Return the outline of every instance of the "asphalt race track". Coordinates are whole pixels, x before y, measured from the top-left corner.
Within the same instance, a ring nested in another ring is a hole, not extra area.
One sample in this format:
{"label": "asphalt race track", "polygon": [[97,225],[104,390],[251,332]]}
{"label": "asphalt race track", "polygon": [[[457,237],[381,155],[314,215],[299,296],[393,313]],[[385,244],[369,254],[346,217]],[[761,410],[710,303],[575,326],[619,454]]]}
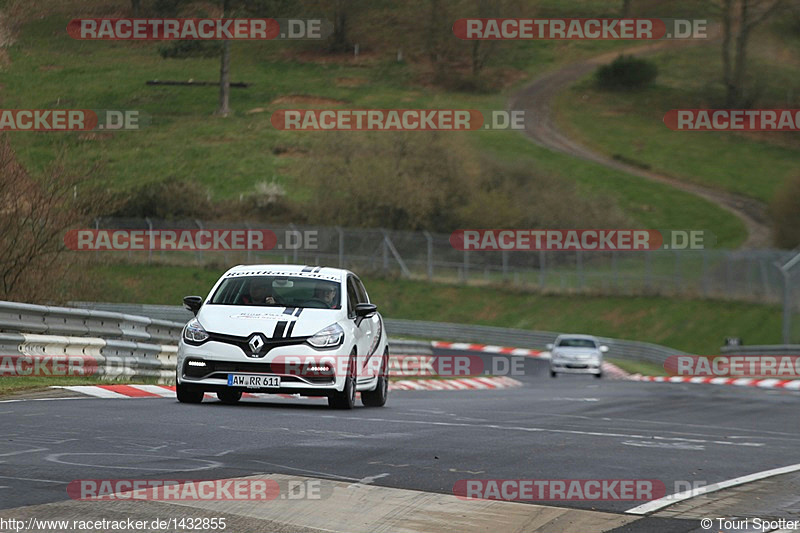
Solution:
{"label": "asphalt race track", "polygon": [[[335,411],[319,400],[244,401],[235,407],[207,400],[201,405],[185,405],[169,399],[113,399],[78,398],[44,401],[3,401],[0,406],[0,518],[21,516],[23,506],[70,503],[65,488],[70,481],[81,479],[226,479],[267,473],[316,478],[366,487],[404,489],[450,495],[458,479],[654,479],[664,481],[668,495],[684,489],[686,481],[706,485],[799,463],[800,435],[800,394],[792,392],[703,385],[647,383],[574,376],[548,377],[547,361],[531,358],[524,360],[524,375],[512,376],[525,384],[514,389],[463,391],[394,391],[385,408]],[[797,517],[800,510],[797,472],[757,481],[682,502],[645,517],[625,514],[626,523],[614,531],[700,531],[699,518],[732,516]],[[554,501],[520,503],[622,514],[644,502],[638,501]],[[329,531],[359,530],[354,524],[333,524]],[[280,531],[320,531],[326,528],[287,526]],[[239,525],[260,533],[264,523],[243,523]],[[60,506],[25,509],[56,513]],[[136,514],[135,502],[126,502],[128,514]]]}

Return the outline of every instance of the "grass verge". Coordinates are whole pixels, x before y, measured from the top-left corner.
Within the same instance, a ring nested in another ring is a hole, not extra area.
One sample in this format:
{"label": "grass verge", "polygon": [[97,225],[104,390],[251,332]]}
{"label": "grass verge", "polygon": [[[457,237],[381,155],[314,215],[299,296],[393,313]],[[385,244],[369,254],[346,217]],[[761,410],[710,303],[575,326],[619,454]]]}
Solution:
{"label": "grass verge", "polygon": [[610,358],[606,360],[615,365],[621,369],[631,374],[640,374],[648,376],[664,376],[668,375],[663,366],[648,362],[642,361],[634,361]]}

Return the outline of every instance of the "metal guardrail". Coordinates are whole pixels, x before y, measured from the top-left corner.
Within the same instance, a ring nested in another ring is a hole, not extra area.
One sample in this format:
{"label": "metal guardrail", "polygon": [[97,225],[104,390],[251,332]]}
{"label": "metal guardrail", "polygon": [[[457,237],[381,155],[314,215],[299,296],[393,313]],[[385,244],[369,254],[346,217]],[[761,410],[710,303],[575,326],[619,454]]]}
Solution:
{"label": "metal guardrail", "polygon": [[[394,336],[438,340],[445,340],[538,349],[544,349],[547,344],[553,342],[559,333],[555,332],[535,331],[498,327],[398,319],[385,319],[386,329]],[[685,353],[678,350],[646,342],[607,338],[600,339],[610,347],[608,358],[645,361],[661,365],[670,355],[680,355]],[[125,313],[136,313],[155,318],[173,321],[187,321],[193,314],[179,306],[82,302],[71,302],[75,307]]]}
{"label": "metal guardrail", "polygon": [[[8,371],[7,366],[15,367],[17,375],[78,375],[95,376],[105,379],[152,379],[162,383],[173,382],[176,362],[177,345],[158,345],[111,339],[107,340],[94,337],[63,336],[20,333],[0,333],[0,349],[2,353],[4,373]],[[45,371],[35,370],[37,366]]]}
{"label": "metal guardrail", "polygon": [[177,343],[181,331],[186,321],[172,321],[106,310],[97,310],[37,305],[13,302],[0,302],[0,332],[36,333],[46,335],[61,335],[81,337],[90,336],[113,340],[137,343],[170,344]]}

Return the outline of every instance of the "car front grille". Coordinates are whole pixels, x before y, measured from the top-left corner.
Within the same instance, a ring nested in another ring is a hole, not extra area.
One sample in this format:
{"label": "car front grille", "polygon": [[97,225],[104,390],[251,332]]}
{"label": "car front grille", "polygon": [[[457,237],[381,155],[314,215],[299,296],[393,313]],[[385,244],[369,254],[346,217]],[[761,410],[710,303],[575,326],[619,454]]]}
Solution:
{"label": "car front grille", "polygon": [[[274,373],[271,364],[264,362],[239,362],[213,361],[205,360],[206,366],[202,367],[188,365],[189,359],[184,364],[183,372],[184,376],[191,378],[201,379],[205,378],[226,379],[229,373],[235,373],[270,374]],[[308,382],[319,385],[328,385],[334,383],[334,375],[312,376],[304,376],[302,380],[296,376],[286,375],[281,374],[281,381],[288,383],[299,383]]]}

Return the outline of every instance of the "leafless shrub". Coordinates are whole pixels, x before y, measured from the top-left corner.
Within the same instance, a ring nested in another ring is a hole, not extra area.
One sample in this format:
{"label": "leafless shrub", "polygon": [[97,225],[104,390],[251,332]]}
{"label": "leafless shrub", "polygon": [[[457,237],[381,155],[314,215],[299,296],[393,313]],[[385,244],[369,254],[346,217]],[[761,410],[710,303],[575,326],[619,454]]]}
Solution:
{"label": "leafless shrub", "polygon": [[88,176],[68,175],[58,159],[41,177],[33,177],[21,166],[6,137],[0,137],[0,299],[27,301],[58,301],[59,292],[77,257],[65,253],[64,236],[68,229],[86,220],[97,206],[106,203],[99,199],[103,194],[86,185]]}
{"label": "leafless shrub", "polygon": [[573,183],[547,174],[526,163],[515,165],[480,156],[463,136],[434,133],[382,133],[361,134],[349,132],[321,135],[310,156],[297,163],[298,183],[308,191],[307,215],[312,223],[353,227],[383,227],[393,229],[451,231],[458,228],[541,227],[611,227],[626,223],[625,217],[609,198],[585,198]]}

